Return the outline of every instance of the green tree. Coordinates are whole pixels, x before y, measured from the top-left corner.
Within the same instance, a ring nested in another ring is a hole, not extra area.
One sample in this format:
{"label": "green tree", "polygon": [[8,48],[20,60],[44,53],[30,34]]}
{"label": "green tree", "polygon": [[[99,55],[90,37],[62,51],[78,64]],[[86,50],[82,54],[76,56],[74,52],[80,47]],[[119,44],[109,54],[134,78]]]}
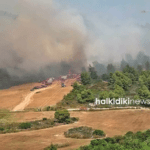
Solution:
{"label": "green tree", "polygon": [[109,98],[109,92],[107,91],[103,91],[101,92],[100,93],[100,97],[99,95],[100,100],[104,99]]}
{"label": "green tree", "polygon": [[142,65],[138,65],[137,68],[138,71],[141,72],[143,68]]}
{"label": "green tree", "polygon": [[150,98],[150,93],[148,89],[144,84],[143,86],[141,86],[138,90],[138,94],[140,98],[141,99],[145,99]]}
{"label": "green tree", "polygon": [[95,68],[90,65],[89,66],[90,77],[93,79],[97,79],[98,78],[97,71],[96,72]]}
{"label": "green tree", "polygon": [[146,84],[147,87],[150,91],[150,75],[147,79]]}
{"label": "green tree", "polygon": [[[128,64],[123,70],[123,73],[129,77],[129,78],[132,77],[131,79],[133,82],[138,81],[138,73],[134,68],[129,66]],[[132,73],[133,76],[131,76]],[[133,77],[134,77],[134,78],[133,79]]]}
{"label": "green tree", "polygon": [[81,81],[83,85],[91,84],[91,78],[88,72],[82,72],[81,75]]}
{"label": "green tree", "polygon": [[68,121],[66,120],[69,119],[70,119],[70,112],[69,114],[68,110],[59,110],[55,112],[55,118],[61,123]]}
{"label": "green tree", "polygon": [[115,68],[112,64],[108,64],[107,69],[107,74],[114,73],[115,72]]}
{"label": "green tree", "polygon": [[150,70],[150,64],[148,60],[145,64],[145,68],[146,70]]}
{"label": "green tree", "polygon": [[92,102],[94,102],[94,96],[92,92],[90,91],[92,90],[87,89],[89,90],[84,89],[81,93],[82,94],[77,94],[77,99],[79,103]]}
{"label": "green tree", "polygon": [[120,97],[124,97],[125,96],[125,92],[121,86],[117,85],[115,85],[115,88],[114,93],[115,93]]}
{"label": "green tree", "polygon": [[105,74],[104,74],[101,76],[102,80],[107,81],[109,80],[109,75]]}

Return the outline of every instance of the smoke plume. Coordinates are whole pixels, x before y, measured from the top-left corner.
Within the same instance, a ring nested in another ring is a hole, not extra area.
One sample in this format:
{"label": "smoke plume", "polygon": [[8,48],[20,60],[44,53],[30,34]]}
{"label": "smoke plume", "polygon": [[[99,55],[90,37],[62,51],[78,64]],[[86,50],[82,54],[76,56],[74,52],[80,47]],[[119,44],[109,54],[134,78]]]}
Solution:
{"label": "smoke plume", "polygon": [[[110,21],[106,18],[108,14],[101,14],[101,17],[90,17],[81,15],[76,9],[65,8],[51,0],[5,0],[4,2],[0,1],[0,70],[0,88],[6,87],[25,82],[33,82],[39,80],[43,80],[51,76],[57,76],[66,74],[70,68],[77,73],[81,72],[82,68],[96,60],[95,64],[101,63],[99,74],[106,72],[106,67],[108,63],[118,63],[129,53],[134,60],[139,51],[146,51],[148,54],[149,48],[147,40],[149,37],[149,24],[146,26],[141,26],[134,23],[134,20],[125,20],[123,23],[119,20],[112,20],[111,12],[109,12],[109,17]],[[5,3],[8,4],[8,10],[2,10]],[[134,65],[132,60],[131,64]],[[121,24],[115,24],[119,22]],[[5,85],[7,80],[7,86]]]}
{"label": "smoke plume", "polygon": [[57,64],[57,68],[53,69],[57,72],[60,67],[62,62],[65,62],[70,65],[69,67],[78,72],[80,71],[82,67],[86,65],[85,47],[87,40],[87,35],[86,30],[83,19],[77,12],[68,11],[62,9],[58,9],[51,0],[47,5],[38,1],[30,0],[32,1],[25,0],[21,0],[17,5],[20,11],[17,18],[2,31],[0,37],[0,68],[7,68],[7,71],[12,75],[21,77],[27,74],[37,74],[41,71],[49,73],[48,71],[44,71],[48,66],[52,66],[53,64]]}

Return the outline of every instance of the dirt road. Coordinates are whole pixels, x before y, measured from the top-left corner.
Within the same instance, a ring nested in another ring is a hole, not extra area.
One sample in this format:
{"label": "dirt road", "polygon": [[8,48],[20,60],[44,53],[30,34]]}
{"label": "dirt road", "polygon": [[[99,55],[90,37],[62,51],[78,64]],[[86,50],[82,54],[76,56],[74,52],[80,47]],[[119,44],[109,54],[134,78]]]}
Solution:
{"label": "dirt road", "polygon": [[76,79],[69,79],[65,81],[66,87],[64,88],[61,87],[61,83],[60,81],[56,81],[50,86],[46,88],[38,89],[27,94],[23,101],[13,108],[13,111],[22,111],[26,108],[34,108],[41,107],[39,108],[46,106],[54,105],[58,102],[62,100],[64,95],[68,94],[72,88],[71,83],[76,81],[74,80]]}
{"label": "dirt road", "polygon": [[30,89],[34,87],[34,86],[38,86],[41,84],[39,83],[28,83],[30,84],[25,84],[17,86],[12,87],[8,89],[0,90],[0,109],[7,109],[12,110],[19,104],[23,101],[24,101],[25,97],[30,93]]}
{"label": "dirt road", "polygon": [[36,108],[40,107],[39,108],[47,106],[51,106],[54,105],[59,102],[63,99],[64,95],[67,95],[72,89],[71,83],[75,82],[75,79],[69,79],[65,81],[66,87],[62,88],[61,85],[61,83],[59,82],[52,88],[45,90],[42,91],[38,93],[38,92],[35,93],[32,98],[33,98],[33,99],[30,104],[25,108],[27,109],[32,108]]}
{"label": "dirt road", "polygon": [[56,82],[55,84],[46,88],[38,89],[29,93],[25,98],[24,101],[23,101],[12,110],[15,111],[23,111],[25,108],[27,106],[31,103],[32,99],[31,99],[34,94],[38,92],[39,92],[53,88],[58,84]]}

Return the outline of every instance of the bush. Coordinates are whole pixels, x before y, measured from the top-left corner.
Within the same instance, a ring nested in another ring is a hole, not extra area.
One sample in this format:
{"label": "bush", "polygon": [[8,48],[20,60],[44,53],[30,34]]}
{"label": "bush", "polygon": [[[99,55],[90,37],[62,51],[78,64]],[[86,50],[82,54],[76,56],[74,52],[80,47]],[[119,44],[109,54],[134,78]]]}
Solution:
{"label": "bush", "polygon": [[147,130],[145,133],[147,136],[148,137],[150,137],[150,130]]}
{"label": "bush", "polygon": [[105,136],[105,133],[101,130],[95,130],[93,133],[93,135]]}
{"label": "bush", "polygon": [[80,118],[73,117],[71,118],[73,122],[80,120],[78,119]]}
{"label": "bush", "polygon": [[69,120],[70,118],[70,112],[69,114],[68,110],[59,110],[55,112],[55,117],[58,121],[60,123],[66,122],[68,118]]}
{"label": "bush", "polygon": [[73,128],[68,130],[68,131],[64,133],[66,137],[76,138],[85,139],[83,138],[87,139],[85,138],[91,138],[92,136],[92,130],[93,132],[92,128],[84,126],[80,126],[82,127]]}
{"label": "bush", "polygon": [[128,137],[133,135],[134,133],[131,131],[128,132],[124,135]]}
{"label": "bush", "polygon": [[52,144],[50,146],[44,149],[45,150],[57,150],[57,146],[56,146]]}
{"label": "bush", "polygon": [[[94,138],[92,137],[97,138],[98,138],[105,135],[105,133],[103,131],[99,130],[94,130],[90,127],[83,126],[79,127],[70,129],[66,132],[64,133],[66,137],[77,138],[83,139],[90,138]],[[95,132],[95,135],[93,135],[93,132]]]}
{"label": "bush", "polygon": [[20,127],[18,128],[25,129],[31,128],[31,123],[22,123],[18,126]]}
{"label": "bush", "polygon": [[118,144],[124,137],[122,136],[115,136],[114,138]]}
{"label": "bush", "polygon": [[4,128],[2,127],[0,127],[0,131],[4,131]]}
{"label": "bush", "polygon": [[43,121],[47,120],[47,118],[43,118]]}
{"label": "bush", "polygon": [[47,106],[46,109],[46,111],[49,111],[50,110],[50,106]]}
{"label": "bush", "polygon": [[106,139],[105,137],[105,141],[108,143],[112,143],[111,144],[117,143],[116,142],[114,138],[107,137]]}
{"label": "bush", "polygon": [[92,146],[98,146],[96,145],[106,146],[107,144],[107,142],[105,140],[101,139],[95,139],[97,140],[92,140],[91,143]]}
{"label": "bush", "polygon": [[66,123],[68,124],[72,122],[73,121],[69,118],[70,119],[66,119]]}

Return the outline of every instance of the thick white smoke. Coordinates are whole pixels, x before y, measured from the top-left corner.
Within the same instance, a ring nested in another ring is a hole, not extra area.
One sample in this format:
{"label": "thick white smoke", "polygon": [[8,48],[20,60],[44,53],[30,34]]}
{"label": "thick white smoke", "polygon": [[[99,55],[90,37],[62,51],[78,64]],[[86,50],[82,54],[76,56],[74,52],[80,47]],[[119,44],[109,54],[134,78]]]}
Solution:
{"label": "thick white smoke", "polygon": [[17,18],[10,24],[1,32],[0,39],[0,68],[6,68],[15,74],[22,75],[21,73],[22,71],[17,72],[13,72],[13,68],[17,68],[19,70],[23,70],[26,72],[36,72],[48,65],[50,65],[53,63],[58,63],[64,61],[68,63],[73,62],[71,66],[76,68],[73,70],[80,70],[82,66],[86,64],[85,50],[85,46],[87,41],[87,33],[82,16],[75,12],[64,10],[59,9],[55,7],[51,0],[49,3],[41,3],[41,1],[35,1],[33,0],[29,1],[25,1],[21,0],[17,5],[19,9],[19,13]]}
{"label": "thick white smoke", "polygon": [[[65,9],[60,7],[51,0],[6,0],[6,2],[15,9],[14,13],[17,12],[18,16],[15,20],[7,21],[1,20],[0,23],[4,22],[3,23],[3,31],[0,32],[0,68],[6,68],[10,73],[15,75],[22,76],[27,73],[28,74],[34,74],[40,70],[52,64],[57,64],[61,63],[63,61],[70,65],[75,70],[79,72],[83,66],[85,66],[95,60],[106,63],[111,62],[119,62],[123,58],[126,53],[130,53],[134,57],[138,52],[143,50],[142,40],[145,34],[140,26],[134,24],[134,22],[132,21],[125,22],[118,26],[114,24],[103,19],[97,18],[86,18],[88,22],[90,22],[92,26],[85,26],[85,19],[79,12],[72,9]],[[0,1],[0,5],[1,4],[5,3]],[[12,8],[9,8],[12,12]],[[61,65],[59,67],[57,66],[59,70]]]}

